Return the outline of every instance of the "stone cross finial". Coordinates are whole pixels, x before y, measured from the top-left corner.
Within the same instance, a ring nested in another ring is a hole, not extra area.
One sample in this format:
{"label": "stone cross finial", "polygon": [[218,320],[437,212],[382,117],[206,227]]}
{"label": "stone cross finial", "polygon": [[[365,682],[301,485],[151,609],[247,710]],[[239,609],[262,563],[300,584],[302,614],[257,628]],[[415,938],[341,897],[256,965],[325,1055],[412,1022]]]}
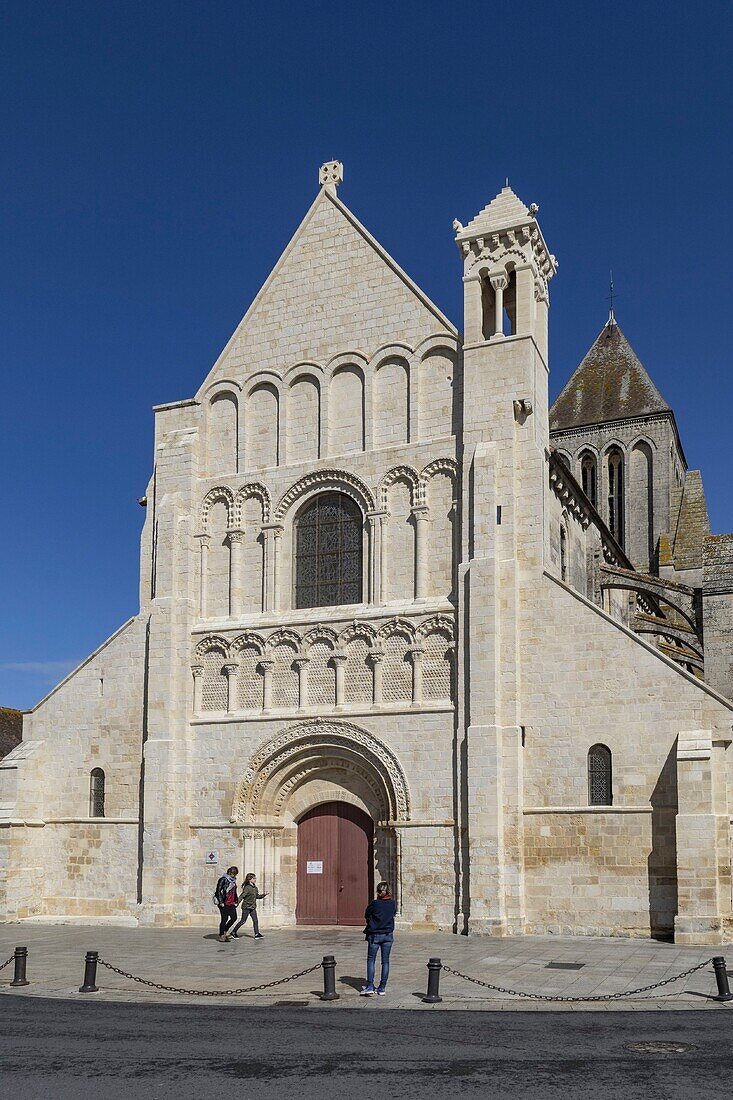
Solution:
{"label": "stone cross finial", "polygon": [[334,193],[341,182],[343,182],[343,164],[336,160],[322,164],[319,170],[319,182],[321,186]]}

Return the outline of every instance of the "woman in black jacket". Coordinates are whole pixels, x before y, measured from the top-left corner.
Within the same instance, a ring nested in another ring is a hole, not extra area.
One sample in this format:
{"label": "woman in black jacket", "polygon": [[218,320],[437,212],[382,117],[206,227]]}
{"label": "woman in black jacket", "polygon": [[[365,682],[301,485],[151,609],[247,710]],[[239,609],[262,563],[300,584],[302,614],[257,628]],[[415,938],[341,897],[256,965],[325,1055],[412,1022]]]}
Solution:
{"label": "woman in black jacket", "polygon": [[[370,903],[365,912],[366,925],[364,932],[367,942],[367,974],[366,983],[360,994],[366,996],[376,993],[381,996],[385,995],[389,971],[389,961],[394,938],[394,923],[396,906],[391,894],[390,885],[383,880],[377,887],[377,898]],[[379,985],[375,991],[374,980],[377,951],[381,952],[381,968]]]}

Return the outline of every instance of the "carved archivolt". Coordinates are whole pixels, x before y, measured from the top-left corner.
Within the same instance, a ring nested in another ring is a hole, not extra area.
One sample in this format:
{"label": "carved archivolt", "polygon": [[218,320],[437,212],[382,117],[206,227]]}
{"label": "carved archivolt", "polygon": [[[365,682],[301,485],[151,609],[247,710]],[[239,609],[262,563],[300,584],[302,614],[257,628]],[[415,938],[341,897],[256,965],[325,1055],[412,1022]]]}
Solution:
{"label": "carved archivolt", "polygon": [[450,617],[443,615],[435,615],[419,624],[415,632],[415,638],[418,640],[423,639],[430,634],[434,632],[439,631],[446,633],[449,639],[453,641],[455,637],[454,622]]}
{"label": "carved archivolt", "polygon": [[378,493],[380,510],[387,510],[388,488],[397,481],[406,481],[410,488],[411,500],[411,506],[415,507],[422,503],[421,485],[419,477],[415,470],[406,465],[398,465],[386,472],[380,480]]}
{"label": "carved archivolt", "polygon": [[225,638],[215,635],[209,635],[200,641],[196,648],[196,656],[202,656],[208,653],[213,652],[221,653],[224,656],[229,655],[229,642]]}
{"label": "carved archivolt", "polygon": [[378,631],[377,638],[383,640],[396,634],[402,634],[408,637],[413,642],[415,638],[415,627],[409,620],[402,618],[394,617],[382,625]]}
{"label": "carved archivolt", "polygon": [[455,480],[457,473],[457,464],[454,459],[447,457],[435,459],[426,465],[420,475],[422,483],[426,483],[435,475],[441,473],[448,475]]}
{"label": "carved archivolt", "polygon": [[338,636],[336,632],[329,628],[321,625],[318,625],[307,632],[304,636],[302,641],[304,647],[309,647],[319,641],[324,641],[332,648],[336,647],[338,640]]}
{"label": "carved archivolt", "polygon": [[261,746],[251,759],[238,786],[233,807],[232,821],[244,822],[265,815],[280,815],[290,793],[307,775],[334,768],[354,771],[370,785],[388,818],[405,821],[410,820],[411,808],[409,790],[405,774],[395,754],[381,741],[368,731],[352,723],[330,720],[314,719],[287,728]]}
{"label": "carved archivolt", "polygon": [[227,508],[227,527],[233,527],[234,503],[234,495],[231,489],[225,486],[217,486],[208,491],[202,503],[201,518],[201,529],[206,532],[209,514],[212,506],[216,503],[224,503]]}
{"label": "carved archivolt", "polygon": [[234,526],[240,527],[242,522],[242,513],[244,504],[247,499],[254,498],[259,500],[262,510],[262,523],[269,523],[271,514],[271,497],[268,489],[258,481],[242,486],[238,491],[234,503]]}
{"label": "carved archivolt", "polygon": [[359,639],[365,641],[369,647],[379,646],[381,642],[396,634],[404,635],[411,642],[422,639],[435,631],[441,631],[447,634],[452,641],[455,637],[455,625],[452,617],[444,614],[435,614],[417,623],[403,617],[394,617],[384,622],[377,631],[371,623],[355,619],[338,633],[331,628],[320,624],[311,628],[302,636],[298,631],[288,628],[278,628],[266,637],[256,631],[245,631],[232,639],[216,634],[207,635],[198,642],[194,651],[196,658],[211,652],[216,652],[227,658],[235,658],[240,651],[249,647],[254,648],[263,654],[282,644],[288,645],[304,655],[312,643],[324,641],[335,649],[340,649]]}
{"label": "carved archivolt", "polygon": [[367,485],[355,475],[344,471],[329,469],[309,473],[300,479],[286,491],[278,503],[274,517],[275,521],[281,521],[291,507],[298,499],[314,490],[326,491],[330,489],[345,492],[358,502],[362,510],[373,510],[375,506],[373,494]]}
{"label": "carved archivolt", "polygon": [[233,656],[245,648],[254,648],[261,654],[264,650],[264,642],[260,635],[254,632],[248,631],[240,635],[231,643],[230,651]]}
{"label": "carved archivolt", "polygon": [[365,640],[367,644],[372,645],[376,637],[376,631],[369,623],[361,623],[354,619],[354,622],[342,630],[339,636],[339,642],[344,645],[352,641],[359,639]]}
{"label": "carved archivolt", "polygon": [[301,643],[301,637],[296,631],[286,628],[281,628],[267,637],[265,644],[265,648],[269,650],[281,644],[291,645],[299,650]]}

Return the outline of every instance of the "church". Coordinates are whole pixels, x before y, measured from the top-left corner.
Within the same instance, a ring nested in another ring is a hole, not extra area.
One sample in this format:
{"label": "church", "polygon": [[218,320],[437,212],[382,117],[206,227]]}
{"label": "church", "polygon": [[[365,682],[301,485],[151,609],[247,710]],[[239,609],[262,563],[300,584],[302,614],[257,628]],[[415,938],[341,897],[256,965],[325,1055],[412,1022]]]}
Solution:
{"label": "church", "polygon": [[400,927],[497,936],[547,932],[615,936],[673,936],[679,944],[719,944],[733,936],[731,864],[733,801],[733,535],[711,535],[700,473],[689,470],[674,416],[612,314],[551,409],[548,402],[550,282],[558,270],[536,216],[507,186],[467,224],[453,223],[465,292],[461,333],[386,252],[339,198],[343,166],[331,161],[321,167],[318,194],[282,256],[194,396],[156,407],[153,461],[140,547],[140,610],[23,718],[22,739],[0,763],[0,906],[6,919],[70,919],[164,925],[213,924],[213,883],[227,864],[258,873],[265,925],[358,925],[376,880],[393,883]]}

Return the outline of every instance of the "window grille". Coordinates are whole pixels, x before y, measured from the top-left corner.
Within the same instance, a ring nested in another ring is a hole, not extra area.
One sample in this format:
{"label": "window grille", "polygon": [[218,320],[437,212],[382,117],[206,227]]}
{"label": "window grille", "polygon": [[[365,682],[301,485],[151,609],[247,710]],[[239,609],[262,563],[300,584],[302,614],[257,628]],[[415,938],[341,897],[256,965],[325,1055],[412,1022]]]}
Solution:
{"label": "window grille", "polygon": [[105,776],[104,771],[100,768],[95,768],[91,771],[90,778],[89,811],[90,817],[101,818],[105,817]]}
{"label": "window grille", "polygon": [[597,744],[591,747],[588,753],[588,800],[590,806],[612,806],[612,757],[611,752],[605,745]]}
{"label": "window grille", "polygon": [[296,553],[295,608],[305,608],[360,603],[362,596],[363,518],[358,505],[347,495],[337,492],[327,492],[319,495],[303,509],[296,523]]}

